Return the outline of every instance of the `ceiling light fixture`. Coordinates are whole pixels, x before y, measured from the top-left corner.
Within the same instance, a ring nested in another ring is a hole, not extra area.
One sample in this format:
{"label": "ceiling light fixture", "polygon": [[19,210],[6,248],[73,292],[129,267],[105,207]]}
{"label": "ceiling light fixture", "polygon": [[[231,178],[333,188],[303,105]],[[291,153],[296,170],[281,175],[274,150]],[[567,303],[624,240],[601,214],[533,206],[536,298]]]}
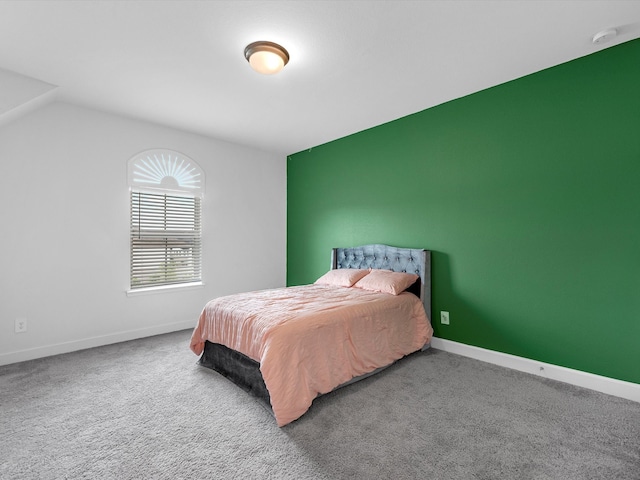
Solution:
{"label": "ceiling light fixture", "polygon": [[245,57],[251,66],[256,72],[267,75],[278,73],[289,62],[289,55],[286,49],[276,43],[265,41],[258,41],[250,44],[245,48],[244,53]]}

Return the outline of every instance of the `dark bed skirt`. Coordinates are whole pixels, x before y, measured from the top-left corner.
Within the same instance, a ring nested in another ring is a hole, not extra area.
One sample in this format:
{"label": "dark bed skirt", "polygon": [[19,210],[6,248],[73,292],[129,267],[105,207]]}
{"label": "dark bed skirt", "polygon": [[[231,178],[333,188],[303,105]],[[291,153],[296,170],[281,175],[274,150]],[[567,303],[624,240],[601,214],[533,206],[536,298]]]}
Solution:
{"label": "dark bed skirt", "polygon": [[[266,407],[269,412],[273,414],[270,401],[270,396],[261,373],[259,363],[241,353],[220,344],[205,341],[205,347],[198,363],[223,375],[251,395],[259,400],[262,405]],[[378,368],[368,373],[358,376],[338,386],[334,390],[347,386],[374,375],[387,368],[395,362],[391,364]],[[430,345],[426,344],[421,350],[427,350]]]}
{"label": "dark bed skirt", "polygon": [[270,397],[259,368],[259,363],[241,353],[231,349],[223,345],[206,341],[204,350],[198,363],[203,366],[214,370],[226,377],[234,383],[253,396],[257,398],[271,410]]}

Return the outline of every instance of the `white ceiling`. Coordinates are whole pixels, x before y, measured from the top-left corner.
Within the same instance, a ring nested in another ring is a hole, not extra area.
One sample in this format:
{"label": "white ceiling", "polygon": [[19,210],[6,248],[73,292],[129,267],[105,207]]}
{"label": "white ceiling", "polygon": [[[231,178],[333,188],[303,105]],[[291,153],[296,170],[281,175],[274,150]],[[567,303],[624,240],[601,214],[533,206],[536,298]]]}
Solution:
{"label": "white ceiling", "polygon": [[[35,104],[42,95],[288,155],[413,113],[444,102],[640,37],[640,1],[589,0],[503,1],[327,1],[131,1],[4,1],[0,2],[0,117],[8,116],[20,105]],[[243,55],[244,47],[257,39],[279,42],[289,50],[291,61],[277,76],[263,76],[251,71]],[[614,26],[620,34],[607,44],[595,45],[590,40],[596,32]]]}

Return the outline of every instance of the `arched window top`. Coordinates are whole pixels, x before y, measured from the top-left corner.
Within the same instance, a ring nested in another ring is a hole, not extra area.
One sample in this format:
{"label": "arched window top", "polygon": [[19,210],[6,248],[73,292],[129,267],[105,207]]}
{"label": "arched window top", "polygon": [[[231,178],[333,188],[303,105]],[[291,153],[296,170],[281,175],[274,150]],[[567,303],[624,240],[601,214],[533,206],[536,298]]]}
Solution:
{"label": "arched window top", "polygon": [[203,196],[205,184],[204,172],[197,163],[185,155],[177,152],[165,149],[154,149],[141,152],[130,159],[128,165],[128,176],[129,188],[137,190],[168,191],[189,193],[195,196]]}

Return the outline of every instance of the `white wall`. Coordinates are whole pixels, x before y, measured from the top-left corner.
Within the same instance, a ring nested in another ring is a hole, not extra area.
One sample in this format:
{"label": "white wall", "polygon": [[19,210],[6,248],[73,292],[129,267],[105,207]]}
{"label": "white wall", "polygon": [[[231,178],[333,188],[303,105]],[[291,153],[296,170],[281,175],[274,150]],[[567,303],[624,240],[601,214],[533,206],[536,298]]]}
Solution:
{"label": "white wall", "polygon": [[[200,311],[208,299],[228,293],[282,286],[286,283],[286,158],[201,136],[62,103],[54,103],[0,128],[0,216],[3,225],[0,237],[0,365],[194,326]],[[196,161],[206,173],[206,192],[203,207],[203,288],[135,296],[125,295],[129,285],[129,201],[127,181],[127,160],[138,152],[153,148],[165,148],[181,152]],[[14,334],[14,319],[27,318],[28,332]]]}

